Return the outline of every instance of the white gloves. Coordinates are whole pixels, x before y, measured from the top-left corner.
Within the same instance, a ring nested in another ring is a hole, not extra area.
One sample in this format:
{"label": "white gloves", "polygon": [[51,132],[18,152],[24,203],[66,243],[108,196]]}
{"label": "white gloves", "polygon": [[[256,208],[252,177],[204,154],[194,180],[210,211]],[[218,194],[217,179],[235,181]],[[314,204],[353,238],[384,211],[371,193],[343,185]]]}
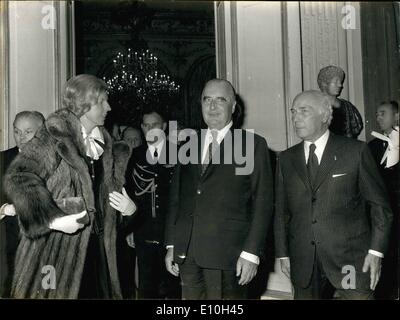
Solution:
{"label": "white gloves", "polygon": [[11,204],[5,203],[0,209],[0,220],[6,216],[15,216],[16,214],[15,207]]}
{"label": "white gloves", "polygon": [[135,204],[128,195],[125,189],[126,188],[122,188],[122,194],[116,191],[113,192],[109,194],[109,196],[110,206],[117,210],[118,211],[120,211],[122,215],[126,216],[130,216],[131,215],[135,212],[137,208]]}
{"label": "white gloves", "polygon": [[86,210],[85,210],[77,214],[74,214],[56,218],[49,224],[49,228],[55,230],[63,232],[69,234],[75,233],[78,230],[84,227],[84,224],[78,223],[77,220],[83,217],[87,214]]}

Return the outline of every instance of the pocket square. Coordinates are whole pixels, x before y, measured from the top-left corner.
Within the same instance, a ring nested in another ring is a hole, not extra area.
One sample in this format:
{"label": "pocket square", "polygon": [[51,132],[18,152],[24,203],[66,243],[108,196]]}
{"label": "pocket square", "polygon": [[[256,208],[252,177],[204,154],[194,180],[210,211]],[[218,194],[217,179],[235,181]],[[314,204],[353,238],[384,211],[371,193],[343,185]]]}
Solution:
{"label": "pocket square", "polygon": [[340,174],[334,174],[333,173],[332,178],[334,178],[342,176],[347,175],[347,173],[344,173]]}

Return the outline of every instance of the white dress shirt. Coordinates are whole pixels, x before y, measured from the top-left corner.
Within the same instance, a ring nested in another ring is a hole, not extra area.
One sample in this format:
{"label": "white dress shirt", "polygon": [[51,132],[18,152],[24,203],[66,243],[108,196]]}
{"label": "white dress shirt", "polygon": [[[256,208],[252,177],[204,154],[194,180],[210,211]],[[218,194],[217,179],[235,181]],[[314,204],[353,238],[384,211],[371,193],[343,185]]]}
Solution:
{"label": "white dress shirt", "polygon": [[[322,159],[323,153],[327,144],[329,136],[329,130],[326,130],[325,133],[314,142],[304,140],[304,152],[306,163],[308,162],[309,152],[310,145],[314,143],[316,147],[315,151],[314,152],[318,159],[318,163],[320,164]],[[369,253],[379,257],[382,258],[385,256],[380,252],[371,249],[367,251]],[[278,259],[285,259],[289,257],[287,257],[281,257]]]}
{"label": "white dress shirt", "polygon": [[308,162],[309,152],[310,145],[314,143],[316,147],[316,148],[314,152],[318,159],[318,164],[320,164],[326,145],[328,141],[329,135],[329,130],[326,130],[325,133],[314,142],[304,140],[304,148],[306,164]]}
{"label": "white dress shirt", "polygon": [[157,141],[156,143],[152,144],[147,143],[148,147],[149,150],[153,159],[155,158],[154,155],[155,150],[157,149],[157,151],[158,159],[161,155],[161,153],[164,146],[164,139],[160,140],[162,141]]}
{"label": "white dress shirt", "polygon": [[[211,133],[211,129],[208,128],[205,136],[205,140],[202,151],[202,163],[204,163],[208,150],[210,143],[212,143],[213,138]],[[219,130],[213,129],[213,130],[218,132],[217,135],[217,140],[218,144],[220,144],[224,138],[227,133],[230,129],[232,127],[233,123],[231,120],[226,126]]]}

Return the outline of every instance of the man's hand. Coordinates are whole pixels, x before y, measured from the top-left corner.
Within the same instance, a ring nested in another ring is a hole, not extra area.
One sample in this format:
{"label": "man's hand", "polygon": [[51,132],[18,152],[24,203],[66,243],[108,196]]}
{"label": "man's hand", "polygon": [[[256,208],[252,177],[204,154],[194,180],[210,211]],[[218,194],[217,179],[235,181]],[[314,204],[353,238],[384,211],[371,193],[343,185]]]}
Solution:
{"label": "man's hand", "polygon": [[374,291],[379,280],[381,272],[381,258],[372,254],[368,253],[365,258],[363,267],[362,271],[366,273],[369,269],[370,271],[370,289]]}
{"label": "man's hand", "polygon": [[179,276],[179,268],[178,264],[174,263],[173,258],[173,248],[169,248],[165,257],[165,259],[166,269],[173,275],[177,277]]}
{"label": "man's hand", "polygon": [[84,227],[84,224],[78,223],[77,220],[83,217],[87,214],[86,210],[85,210],[77,214],[74,214],[56,218],[49,224],[49,228],[55,230],[63,232],[69,234],[75,233],[75,232]]}
{"label": "man's hand", "polygon": [[280,260],[281,271],[290,279],[291,278],[290,273],[290,259],[288,258],[283,258],[278,260]]}
{"label": "man's hand", "polygon": [[136,210],[137,208],[135,204],[128,195],[125,189],[126,188],[122,188],[122,194],[116,191],[113,192],[109,194],[109,196],[110,206],[121,213],[121,214],[125,216],[129,216],[133,214]]}
{"label": "man's hand", "polygon": [[237,262],[236,269],[236,275],[237,277],[241,276],[240,277],[238,284],[241,285],[245,285],[249,283],[255,276],[257,272],[258,265],[245,259],[241,257],[239,257]]}

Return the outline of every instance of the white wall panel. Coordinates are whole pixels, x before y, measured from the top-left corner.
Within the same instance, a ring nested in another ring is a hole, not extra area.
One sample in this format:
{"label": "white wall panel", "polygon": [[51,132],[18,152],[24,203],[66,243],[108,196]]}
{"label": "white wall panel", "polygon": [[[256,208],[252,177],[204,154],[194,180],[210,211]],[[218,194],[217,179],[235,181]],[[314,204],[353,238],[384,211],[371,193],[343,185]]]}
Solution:
{"label": "white wall panel", "polygon": [[12,135],[12,123],[17,113],[24,110],[36,110],[41,112],[46,116],[59,108],[61,88],[67,77],[67,59],[68,53],[66,41],[67,37],[66,22],[66,2],[50,1],[9,1],[9,92],[8,121],[8,147],[12,147],[14,143]]}

